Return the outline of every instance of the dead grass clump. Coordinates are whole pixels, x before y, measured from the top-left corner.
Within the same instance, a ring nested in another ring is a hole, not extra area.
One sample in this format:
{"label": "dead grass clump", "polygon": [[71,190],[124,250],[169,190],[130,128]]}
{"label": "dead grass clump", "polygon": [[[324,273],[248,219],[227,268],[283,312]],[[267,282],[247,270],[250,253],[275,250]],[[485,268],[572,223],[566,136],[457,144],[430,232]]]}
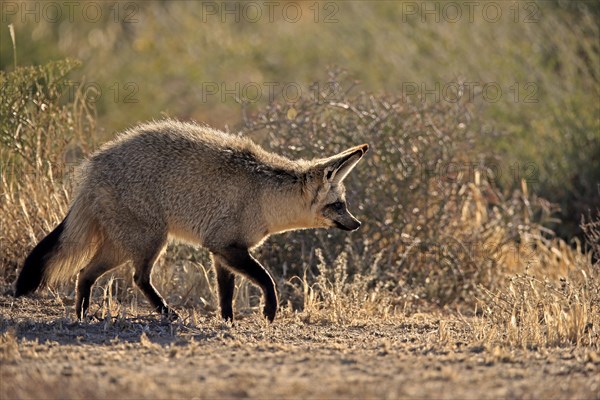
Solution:
{"label": "dead grass clump", "polygon": [[80,158],[90,151],[95,130],[94,110],[84,101],[82,93],[68,84],[67,75],[80,64],[74,61],[66,60],[35,67],[20,67],[12,72],[0,71],[0,196],[0,240],[2,272],[0,277],[10,282],[14,280],[17,267],[24,257],[24,249],[29,249],[65,216],[68,204],[72,173]]}
{"label": "dead grass clump", "polygon": [[[348,254],[343,252],[338,255],[332,266],[327,265],[321,250],[317,248],[315,252],[318,262],[318,275],[313,283],[307,276],[308,265],[305,266],[303,278],[294,277],[287,283],[294,288],[301,288],[302,293],[295,296],[303,299],[302,309],[304,316],[310,319],[322,319],[336,323],[347,324],[374,318],[386,320],[394,311],[390,295],[372,280],[375,273],[366,275],[359,273],[349,275],[348,270]],[[373,270],[377,270],[377,262],[372,265]]]}
{"label": "dead grass clump", "polygon": [[484,317],[497,327],[495,340],[508,345],[529,348],[536,348],[540,346],[563,346],[570,345],[598,347],[600,340],[600,283],[597,271],[583,269],[579,271],[571,271],[568,276],[557,281],[549,279],[539,279],[529,273],[517,274],[510,278],[507,285],[496,292],[487,291],[487,300],[482,303]]}
{"label": "dead grass clump", "polygon": [[[598,348],[600,341],[600,271],[597,264],[592,264],[592,253],[584,254],[581,248],[569,246],[563,241],[557,239],[550,241],[536,241],[533,245],[535,259],[529,262],[525,271],[509,275],[503,285],[495,291],[484,289],[484,296],[480,302],[484,318],[496,327],[493,340],[513,346],[525,347],[577,345]],[[593,228],[598,220],[582,225],[592,246],[596,245]]]}

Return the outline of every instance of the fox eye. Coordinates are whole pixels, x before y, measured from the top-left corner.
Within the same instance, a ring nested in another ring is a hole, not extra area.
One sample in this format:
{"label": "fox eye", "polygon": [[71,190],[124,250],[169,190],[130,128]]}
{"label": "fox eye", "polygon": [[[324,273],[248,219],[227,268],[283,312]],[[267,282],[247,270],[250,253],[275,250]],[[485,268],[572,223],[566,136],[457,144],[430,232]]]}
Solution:
{"label": "fox eye", "polygon": [[345,206],[343,202],[337,201],[339,202],[335,202],[328,205],[326,206],[336,211],[343,211],[343,210]]}

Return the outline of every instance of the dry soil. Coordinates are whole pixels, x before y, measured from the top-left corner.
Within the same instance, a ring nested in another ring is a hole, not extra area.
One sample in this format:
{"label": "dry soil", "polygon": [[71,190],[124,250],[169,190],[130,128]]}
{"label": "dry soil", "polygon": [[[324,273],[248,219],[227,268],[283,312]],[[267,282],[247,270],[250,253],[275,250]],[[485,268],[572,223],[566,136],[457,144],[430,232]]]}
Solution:
{"label": "dry soil", "polygon": [[95,399],[118,398],[302,398],[407,398],[466,399],[504,398],[557,398],[600,399],[600,356],[587,348],[507,349],[468,339],[469,319],[433,314],[417,314],[342,324],[328,321],[326,313],[318,316],[285,312],[270,326],[254,312],[238,318],[234,325],[224,323],[212,315],[191,316],[179,323],[163,323],[158,316],[140,309],[140,315],[78,322],[72,318],[72,307],[61,304],[60,299],[47,295],[16,300],[7,294],[0,297],[0,395],[2,399],[25,398],[78,398]]}

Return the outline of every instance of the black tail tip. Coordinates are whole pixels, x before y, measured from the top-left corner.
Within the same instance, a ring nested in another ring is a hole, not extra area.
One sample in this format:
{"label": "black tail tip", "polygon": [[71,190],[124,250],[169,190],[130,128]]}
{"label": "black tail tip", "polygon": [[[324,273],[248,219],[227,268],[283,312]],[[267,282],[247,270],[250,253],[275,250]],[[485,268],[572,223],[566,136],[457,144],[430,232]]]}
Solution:
{"label": "black tail tip", "polygon": [[16,281],[14,296],[17,297],[27,295],[35,291],[42,283],[47,265],[48,257],[52,255],[58,246],[60,237],[64,228],[64,220],[56,228],[37,244],[25,260],[23,267]]}
{"label": "black tail tip", "polygon": [[41,285],[43,278],[45,265],[44,258],[45,254],[41,251],[46,249],[40,249],[40,245],[38,245],[27,258],[14,286],[15,288],[14,293],[14,297],[21,297],[32,293]]}
{"label": "black tail tip", "polygon": [[16,285],[15,283],[14,297],[18,298],[19,297],[31,294],[40,286],[41,280],[36,277],[28,276],[24,276],[22,273],[17,280]]}

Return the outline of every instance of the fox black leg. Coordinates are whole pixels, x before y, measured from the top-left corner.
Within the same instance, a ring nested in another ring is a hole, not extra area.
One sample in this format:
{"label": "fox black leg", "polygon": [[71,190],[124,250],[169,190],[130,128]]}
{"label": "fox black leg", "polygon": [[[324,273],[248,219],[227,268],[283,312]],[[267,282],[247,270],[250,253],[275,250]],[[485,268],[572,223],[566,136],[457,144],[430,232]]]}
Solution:
{"label": "fox black leg", "polygon": [[77,279],[76,312],[77,318],[81,320],[85,317],[90,304],[91,289],[96,280],[106,272],[120,265],[121,261],[118,257],[118,252],[109,242],[105,242],[103,246],[98,250],[87,266],[80,270]]}
{"label": "fox black leg", "polygon": [[137,286],[139,287],[155,310],[161,313],[165,317],[170,320],[173,321],[179,318],[179,315],[167,305],[165,301],[152,284],[151,281],[151,271],[153,266],[153,262],[147,261],[135,266],[137,267],[134,273],[134,280]]}
{"label": "fox black leg", "polygon": [[264,316],[271,322],[274,320],[278,306],[278,300],[274,282],[271,276],[263,266],[251,256],[247,248],[231,245],[219,251],[215,252],[215,257],[226,264],[231,269],[244,275],[252,281],[262,289],[265,303],[263,311]]}
{"label": "fox black leg", "polygon": [[215,265],[217,277],[218,289],[221,313],[222,319],[233,321],[233,299],[235,283],[235,274],[229,270],[216,259],[215,260]]}

